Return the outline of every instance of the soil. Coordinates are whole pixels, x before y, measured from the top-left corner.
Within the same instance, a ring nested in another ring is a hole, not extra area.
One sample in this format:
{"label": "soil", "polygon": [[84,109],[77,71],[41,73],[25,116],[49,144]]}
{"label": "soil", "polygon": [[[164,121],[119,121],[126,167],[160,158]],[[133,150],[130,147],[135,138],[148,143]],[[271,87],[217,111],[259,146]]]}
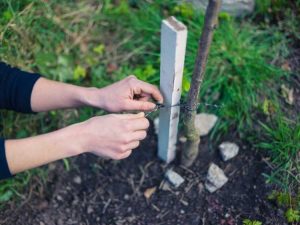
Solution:
{"label": "soil", "polygon": [[[282,225],[286,224],[283,210],[279,209],[274,203],[266,199],[273,188],[265,183],[265,179],[262,174],[270,172],[263,157],[247,145],[240,143],[240,154],[226,163],[222,161],[217,151],[217,146],[210,142],[208,138],[203,138],[200,146],[201,153],[193,166],[189,169],[178,166],[177,163],[167,166],[156,157],[157,139],[151,127],[148,137],[142,144],[129,158],[119,161],[104,160],[88,154],[71,159],[71,171],[66,171],[62,162],[57,162],[49,165],[49,173],[45,185],[37,185],[42,179],[33,178],[23,201],[9,203],[0,213],[0,224],[27,225],[53,225],[78,224],[82,225],[97,224],[113,224],[120,225],[135,224],[172,225],[176,224],[185,225],[229,225],[242,224],[243,220],[247,218],[262,221],[264,225]],[[204,188],[205,177],[210,162],[214,162],[224,170],[229,179],[228,183],[215,193],[211,194]],[[178,188],[163,189],[161,184],[164,178],[164,172],[171,167],[183,177],[186,181]],[[145,190],[154,187],[158,188],[148,200],[144,195]],[[237,136],[232,132],[231,137],[223,138],[223,141],[238,140]],[[183,147],[179,145],[179,150]]]}

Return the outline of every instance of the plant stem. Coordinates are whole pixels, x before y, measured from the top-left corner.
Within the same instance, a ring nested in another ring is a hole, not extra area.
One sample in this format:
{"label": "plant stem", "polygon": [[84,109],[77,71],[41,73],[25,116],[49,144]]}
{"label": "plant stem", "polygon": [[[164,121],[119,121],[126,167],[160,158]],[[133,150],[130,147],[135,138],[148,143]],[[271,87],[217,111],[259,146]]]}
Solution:
{"label": "plant stem", "polygon": [[183,120],[184,126],[184,130],[187,140],[186,145],[182,153],[181,162],[184,166],[191,166],[196,158],[198,154],[198,147],[200,142],[200,138],[199,131],[195,127],[195,118],[198,100],[199,100],[199,93],[203,80],[209,51],[213,36],[213,32],[217,25],[218,18],[218,14],[221,4],[221,0],[210,0],[206,10],[204,26],[203,28],[201,37],[199,41],[198,50],[195,64],[190,88],[187,99],[187,105],[184,112]]}

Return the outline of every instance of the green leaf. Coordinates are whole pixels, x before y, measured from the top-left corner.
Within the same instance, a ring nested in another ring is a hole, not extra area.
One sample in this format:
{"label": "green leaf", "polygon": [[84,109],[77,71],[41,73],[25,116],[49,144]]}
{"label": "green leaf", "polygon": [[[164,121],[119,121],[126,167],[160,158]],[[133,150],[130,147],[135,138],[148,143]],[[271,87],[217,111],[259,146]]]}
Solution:
{"label": "green leaf", "polygon": [[64,164],[66,171],[70,171],[70,164],[68,159],[63,159]]}
{"label": "green leaf", "polygon": [[187,76],[184,76],[182,82],[182,88],[184,92],[188,92],[190,88],[190,81],[185,77]]}
{"label": "green leaf", "polygon": [[26,130],[24,129],[22,129],[18,131],[16,137],[19,138],[24,138],[28,135]]}
{"label": "green leaf", "polygon": [[231,17],[229,13],[225,12],[220,12],[219,15],[219,19],[224,20],[231,20],[232,17]]}
{"label": "green leaf", "polygon": [[58,64],[65,66],[69,66],[73,63],[72,62],[71,56],[65,55],[59,55],[58,58]]}
{"label": "green leaf", "polygon": [[182,15],[182,16],[186,18],[190,18],[194,16],[195,12],[194,14],[194,9],[192,4],[190,3],[182,3],[182,4],[175,6],[173,10],[174,13],[178,13]]}
{"label": "green leaf", "polygon": [[11,11],[9,10],[7,10],[3,12],[2,17],[5,21],[8,21],[12,19],[13,15]]}
{"label": "green leaf", "polygon": [[243,225],[262,225],[262,222],[255,220],[254,220],[247,219],[243,220]]}
{"label": "green leaf", "polygon": [[10,200],[13,195],[13,192],[10,190],[7,191],[3,194],[0,196],[0,202],[5,202]]}
{"label": "green leaf", "polygon": [[298,222],[300,222],[300,214],[298,210],[294,210],[291,208],[289,208],[286,212],[285,214],[286,218],[289,223]]}
{"label": "green leaf", "polygon": [[85,78],[86,76],[86,69],[79,65],[75,68],[74,73],[74,77],[73,75],[74,80],[78,80],[82,78]]}
{"label": "green leaf", "polygon": [[103,44],[99,44],[99,45],[93,48],[93,50],[94,52],[100,54],[98,55],[102,55],[104,53],[105,47]]}

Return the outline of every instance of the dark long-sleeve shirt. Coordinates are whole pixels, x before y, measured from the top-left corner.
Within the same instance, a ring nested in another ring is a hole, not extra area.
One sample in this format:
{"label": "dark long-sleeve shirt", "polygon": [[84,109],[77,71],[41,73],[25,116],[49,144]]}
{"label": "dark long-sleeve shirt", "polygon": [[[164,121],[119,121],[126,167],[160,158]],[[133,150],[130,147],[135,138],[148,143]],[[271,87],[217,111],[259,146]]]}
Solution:
{"label": "dark long-sleeve shirt", "polygon": [[[34,84],[39,79],[40,75],[26,72],[13,68],[6,64],[0,62],[0,109],[6,109],[24,113],[32,113],[31,102],[31,95]],[[0,179],[7,178],[11,176],[8,166],[6,158],[5,149],[5,140],[0,137]]]}

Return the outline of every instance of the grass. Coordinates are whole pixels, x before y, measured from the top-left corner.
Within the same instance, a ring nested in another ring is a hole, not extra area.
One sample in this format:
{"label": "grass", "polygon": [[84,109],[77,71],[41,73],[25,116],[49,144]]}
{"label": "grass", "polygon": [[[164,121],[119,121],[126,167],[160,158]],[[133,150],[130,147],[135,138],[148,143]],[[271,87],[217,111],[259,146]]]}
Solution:
{"label": "grass", "polygon": [[[154,0],[152,4],[131,1],[129,5],[125,0],[116,5],[108,0],[98,3],[92,0],[84,1],[68,1],[6,0],[0,2],[0,59],[25,70],[42,73],[47,78],[81,85],[102,87],[131,74],[136,74],[140,79],[159,85],[159,68],[160,24],[162,19],[174,15],[186,24],[189,31],[183,85],[183,100],[188,90],[203,21],[203,14],[197,12],[188,4],[178,5],[173,1]],[[254,139],[261,136],[252,129],[258,124],[255,116],[259,113],[265,113],[267,109],[273,115],[281,111],[278,102],[279,95],[276,89],[282,78],[288,77],[289,73],[280,68],[289,54],[290,40],[300,38],[296,28],[297,22],[284,18],[284,24],[288,24],[289,29],[282,25],[271,25],[269,16],[260,24],[255,26],[250,19],[239,21],[222,12],[219,17],[220,22],[215,34],[211,49],[204,83],[200,94],[202,103],[221,104],[225,106],[217,111],[202,107],[199,111],[215,112],[221,119],[214,131],[213,136],[215,141],[234,127],[242,138],[250,134]],[[290,128],[290,124],[278,116],[278,120],[261,124],[264,139],[257,143],[257,147],[268,149],[276,169],[268,179],[286,186],[299,184],[290,173],[294,174],[298,164],[293,157],[297,152],[297,137],[299,141],[299,125]],[[80,110],[58,111],[27,116],[5,111],[1,111],[2,137],[24,137],[46,132],[104,113],[98,110],[85,108]],[[12,189],[28,185],[32,171],[25,174],[18,175],[18,179],[1,182],[0,196],[5,196],[4,201],[9,200],[13,195]],[[257,12],[260,16],[265,9],[262,5]]]}
{"label": "grass", "polygon": [[268,180],[274,183],[278,183],[280,186],[284,187],[286,191],[291,191],[296,190],[300,182],[300,166],[299,162],[300,158],[299,152],[300,146],[300,121],[291,121],[283,117],[277,117],[270,127],[262,122],[261,125],[263,128],[261,134],[262,140],[257,144],[257,148],[266,149],[270,152],[273,162],[277,166],[274,169],[275,172],[268,176]]}

